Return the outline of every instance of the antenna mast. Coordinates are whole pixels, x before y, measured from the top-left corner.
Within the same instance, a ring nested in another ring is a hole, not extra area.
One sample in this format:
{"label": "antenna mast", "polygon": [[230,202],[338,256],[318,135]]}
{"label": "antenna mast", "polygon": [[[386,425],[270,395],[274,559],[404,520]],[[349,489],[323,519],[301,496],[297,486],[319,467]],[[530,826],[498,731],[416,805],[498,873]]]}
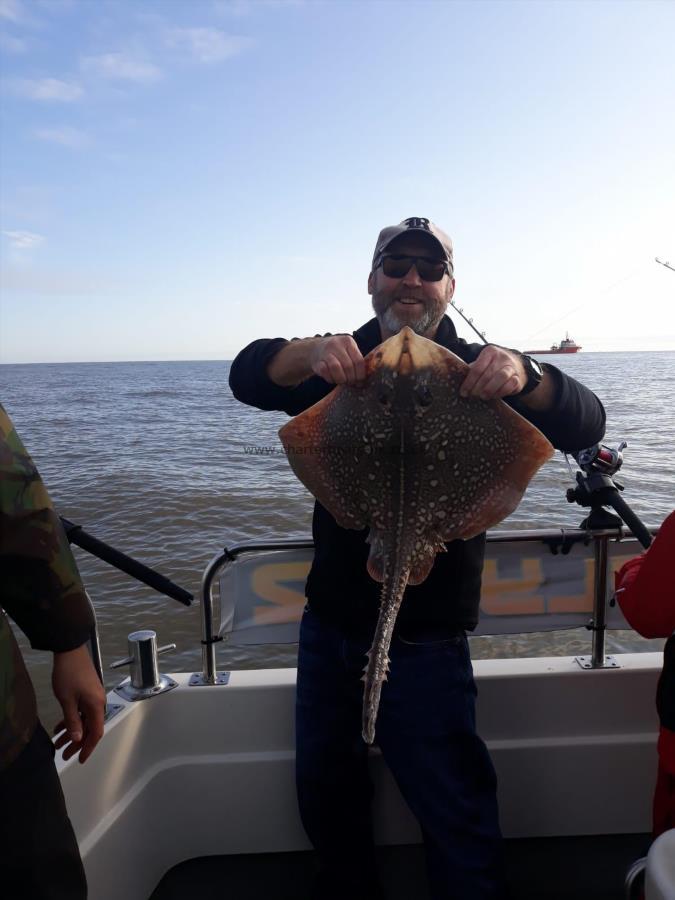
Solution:
{"label": "antenna mast", "polygon": [[669,261],[663,261],[657,257],[656,256],[655,261],[658,263],[671,270],[675,272],[675,268],[674,267],[670,265]]}

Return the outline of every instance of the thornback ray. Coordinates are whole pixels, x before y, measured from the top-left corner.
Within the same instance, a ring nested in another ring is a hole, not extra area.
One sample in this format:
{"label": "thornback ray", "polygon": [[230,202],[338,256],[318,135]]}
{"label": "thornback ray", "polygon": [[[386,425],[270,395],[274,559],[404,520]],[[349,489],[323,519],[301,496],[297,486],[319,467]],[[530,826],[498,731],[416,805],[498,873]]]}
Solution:
{"label": "thornback ray", "polygon": [[407,584],[419,584],[427,577],[437,553],[445,550],[445,543],[458,539],[467,540],[498,524],[516,508],[534,474],[553,453],[553,447],[539,430],[501,400],[485,401],[460,396],[459,390],[469,367],[451,351],[404,328],[365,356],[366,379],[357,386],[342,385],[280,429],[279,435],[295,475],[344,528],[369,529],[368,574],[382,585],[379,616],[364,675],[363,738],[372,744],[381,689],[389,668],[388,654],[396,619]]}

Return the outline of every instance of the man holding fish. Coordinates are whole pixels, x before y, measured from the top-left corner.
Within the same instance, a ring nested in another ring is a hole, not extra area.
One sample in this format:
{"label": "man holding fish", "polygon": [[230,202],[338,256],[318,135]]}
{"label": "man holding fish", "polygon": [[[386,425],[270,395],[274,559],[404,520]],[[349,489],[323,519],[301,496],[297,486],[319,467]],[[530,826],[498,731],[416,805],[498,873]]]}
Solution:
{"label": "man holding fish", "polygon": [[449,237],[426,218],[413,217],[379,232],[368,281],[375,317],[352,334],[289,340],[261,339],[244,348],[231,367],[230,384],[237,399],[259,408],[282,410],[297,417],[279,433],[294,471],[317,498],[313,521],[315,556],[306,587],[307,605],[301,626],[296,712],[298,796],[302,821],[321,862],[315,898],[382,898],[375,865],[370,804],[373,795],[367,768],[368,745],[375,739],[423,833],[432,900],[484,900],[505,897],[494,771],[487,749],[475,730],[475,688],[466,634],[477,625],[486,530],[513,511],[533,474],[555,447],[572,452],[596,444],[604,434],[605,415],[601,403],[588,389],[552,366],[542,366],[512,349],[463,342],[446,313],[455,287],[453,249]]}

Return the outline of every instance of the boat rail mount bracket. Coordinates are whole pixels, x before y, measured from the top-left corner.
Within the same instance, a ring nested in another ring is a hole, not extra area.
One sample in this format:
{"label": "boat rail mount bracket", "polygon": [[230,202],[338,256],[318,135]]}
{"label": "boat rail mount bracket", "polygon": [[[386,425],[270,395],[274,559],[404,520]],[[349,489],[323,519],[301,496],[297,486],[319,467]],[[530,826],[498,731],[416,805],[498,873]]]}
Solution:
{"label": "boat rail mount bracket", "polygon": [[147,629],[133,632],[128,635],[128,656],[111,664],[110,668],[114,669],[130,665],[130,676],[124,680],[115,688],[115,692],[126,700],[135,701],[148,699],[177,687],[178,682],[168,676],[160,675],[158,669],[158,655],[177,648],[175,643],[158,648],[155,631]]}
{"label": "boat rail mount bracket", "polygon": [[[230,672],[220,672],[216,671],[214,648],[216,643],[220,642],[224,639],[219,636],[212,636],[201,641],[203,650],[204,666],[202,673],[192,673],[188,685],[192,687],[222,685],[228,685],[230,678]],[[210,624],[208,630],[210,634]]]}
{"label": "boat rail mount bracket", "polygon": [[579,656],[575,657],[575,662],[583,669],[593,669],[606,668],[613,669],[621,667],[617,660],[612,655],[605,655],[601,661],[594,661],[592,656]]}
{"label": "boat rail mount bracket", "polygon": [[213,681],[207,680],[202,673],[193,673],[190,678],[189,683],[190,686],[228,685],[230,677],[230,672],[216,672]]}

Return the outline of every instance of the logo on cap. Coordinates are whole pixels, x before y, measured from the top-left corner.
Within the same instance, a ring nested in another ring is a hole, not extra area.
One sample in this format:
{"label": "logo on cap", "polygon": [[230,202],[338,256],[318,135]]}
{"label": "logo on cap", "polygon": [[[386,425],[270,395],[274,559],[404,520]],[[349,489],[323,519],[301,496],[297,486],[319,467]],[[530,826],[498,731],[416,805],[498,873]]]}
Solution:
{"label": "logo on cap", "polygon": [[429,219],[425,218],[417,217],[412,217],[405,220],[403,224],[405,224],[407,228],[411,229],[422,229],[430,231],[430,223]]}

